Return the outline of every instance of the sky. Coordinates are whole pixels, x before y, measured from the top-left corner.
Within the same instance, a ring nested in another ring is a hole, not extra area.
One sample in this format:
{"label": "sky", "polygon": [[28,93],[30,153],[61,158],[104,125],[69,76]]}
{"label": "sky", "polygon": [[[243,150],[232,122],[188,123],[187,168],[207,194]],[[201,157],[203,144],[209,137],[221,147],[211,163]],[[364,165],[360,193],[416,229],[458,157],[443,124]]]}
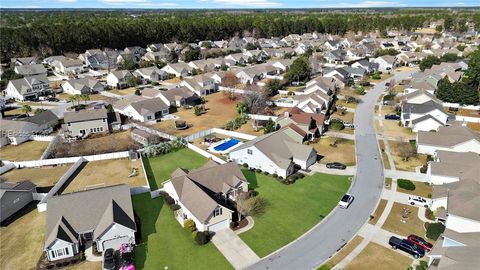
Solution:
{"label": "sky", "polygon": [[245,8],[357,8],[380,7],[451,7],[474,6],[480,6],[479,0],[390,0],[341,0],[337,1],[327,0],[0,0],[0,8],[155,8],[166,9],[164,8],[177,9],[234,8],[236,9]]}

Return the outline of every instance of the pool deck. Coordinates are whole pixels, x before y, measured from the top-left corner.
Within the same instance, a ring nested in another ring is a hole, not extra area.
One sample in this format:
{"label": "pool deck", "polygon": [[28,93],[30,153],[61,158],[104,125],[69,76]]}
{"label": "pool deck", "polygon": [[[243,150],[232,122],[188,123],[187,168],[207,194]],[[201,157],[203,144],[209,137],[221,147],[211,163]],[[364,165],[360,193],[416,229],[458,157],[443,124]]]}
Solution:
{"label": "pool deck", "polygon": [[[232,150],[243,144],[241,141],[235,138],[228,138],[213,144],[208,148],[208,151],[218,154],[224,154],[228,153]],[[215,146],[216,147],[229,141],[231,140],[237,140],[237,142],[236,144],[229,147],[227,149],[218,151],[219,150],[215,150]]]}

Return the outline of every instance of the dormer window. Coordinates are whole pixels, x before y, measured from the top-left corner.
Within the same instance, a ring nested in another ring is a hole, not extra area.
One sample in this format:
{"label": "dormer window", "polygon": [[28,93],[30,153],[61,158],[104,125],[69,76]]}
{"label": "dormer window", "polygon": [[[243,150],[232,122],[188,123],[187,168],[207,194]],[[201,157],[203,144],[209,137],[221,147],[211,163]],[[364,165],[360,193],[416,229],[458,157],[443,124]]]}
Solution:
{"label": "dormer window", "polygon": [[222,215],[222,208],[220,207],[218,208],[216,208],[213,212],[213,217],[219,216]]}

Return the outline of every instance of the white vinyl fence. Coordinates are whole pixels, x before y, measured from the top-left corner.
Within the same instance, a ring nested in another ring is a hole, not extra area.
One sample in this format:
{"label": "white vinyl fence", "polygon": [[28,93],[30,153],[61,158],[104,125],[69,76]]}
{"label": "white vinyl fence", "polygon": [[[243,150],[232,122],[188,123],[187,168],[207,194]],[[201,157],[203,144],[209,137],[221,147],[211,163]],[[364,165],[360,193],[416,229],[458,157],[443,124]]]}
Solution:
{"label": "white vinyl fence", "polygon": [[130,127],[134,127],[138,129],[142,130],[151,134],[153,134],[165,139],[172,140],[176,138],[175,136],[159,131],[142,125],[135,123],[131,123],[123,126]]}
{"label": "white vinyl fence", "polygon": [[207,152],[208,151],[203,150],[196,146],[192,144],[188,143],[187,146],[190,149],[207,158],[209,158],[216,162],[220,164],[224,164],[227,162],[223,160],[214,155]]}
{"label": "white vinyl fence", "polygon": [[256,138],[256,136],[238,132],[232,131],[227,130],[219,128],[214,128],[206,130],[205,130],[191,135],[184,138],[187,142],[190,142],[196,139],[201,138],[214,133],[220,134],[232,137],[234,137],[247,140],[252,140]]}

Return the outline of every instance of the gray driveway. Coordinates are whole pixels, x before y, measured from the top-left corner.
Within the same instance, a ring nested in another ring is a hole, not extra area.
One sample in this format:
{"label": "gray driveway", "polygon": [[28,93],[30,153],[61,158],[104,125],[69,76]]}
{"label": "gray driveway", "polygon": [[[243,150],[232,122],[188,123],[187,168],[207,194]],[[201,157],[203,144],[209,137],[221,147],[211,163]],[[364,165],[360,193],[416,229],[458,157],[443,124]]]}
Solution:
{"label": "gray driveway", "polygon": [[[357,106],[354,122],[356,129],[355,133],[356,145],[357,169],[356,176],[349,192],[354,195],[355,199],[349,209],[343,209],[337,208],[324,220],[307,233],[282,249],[264,258],[259,262],[249,267],[248,269],[312,269],[320,265],[351,239],[360,229],[374,211],[381,194],[383,186],[383,166],[376,138],[374,124],[374,107],[378,98],[385,89],[385,84],[389,79],[379,83],[363,97],[363,102]],[[410,73],[396,73],[394,78],[397,82],[410,75]]]}
{"label": "gray driveway", "polygon": [[236,269],[242,269],[260,260],[260,259],[243,241],[237,234],[230,229],[226,229],[216,232],[212,239],[212,242],[217,248],[225,257],[232,265]]}

